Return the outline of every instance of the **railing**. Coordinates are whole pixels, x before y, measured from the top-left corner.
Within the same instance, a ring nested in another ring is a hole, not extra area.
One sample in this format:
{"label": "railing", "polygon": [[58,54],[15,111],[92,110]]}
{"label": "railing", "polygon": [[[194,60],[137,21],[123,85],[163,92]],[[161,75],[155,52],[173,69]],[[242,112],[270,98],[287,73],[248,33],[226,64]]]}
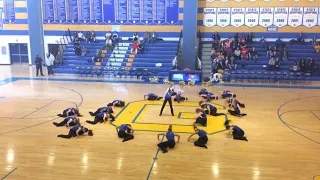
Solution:
{"label": "railing", "polygon": [[183,58],[179,57],[179,53],[181,49],[182,36],[183,32],[182,30],[181,30],[179,38],[177,52],[176,51],[177,63],[177,67],[178,69],[182,67],[182,59]]}
{"label": "railing", "polygon": [[202,52],[203,46],[201,33],[199,30],[197,34],[198,42],[198,47],[197,51],[198,50],[197,54],[196,63],[197,67],[196,68],[197,70],[199,66],[198,57],[201,61],[202,63]]}

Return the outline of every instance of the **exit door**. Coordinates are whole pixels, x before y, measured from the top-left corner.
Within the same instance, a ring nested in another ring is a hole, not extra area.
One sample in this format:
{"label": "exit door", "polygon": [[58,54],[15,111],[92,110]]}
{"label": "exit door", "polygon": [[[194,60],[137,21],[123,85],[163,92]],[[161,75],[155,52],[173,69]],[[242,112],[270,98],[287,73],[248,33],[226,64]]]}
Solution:
{"label": "exit door", "polygon": [[10,58],[11,64],[27,64],[29,63],[28,54],[28,47],[27,43],[9,43]]}

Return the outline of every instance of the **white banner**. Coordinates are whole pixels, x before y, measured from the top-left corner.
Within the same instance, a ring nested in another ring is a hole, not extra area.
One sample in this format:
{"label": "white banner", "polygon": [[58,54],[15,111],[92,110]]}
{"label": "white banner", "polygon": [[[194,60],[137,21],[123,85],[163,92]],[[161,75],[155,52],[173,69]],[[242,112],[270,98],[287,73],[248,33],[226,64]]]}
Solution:
{"label": "white banner", "polygon": [[261,7],[260,10],[259,25],[265,27],[267,27],[273,24],[273,18],[274,8],[272,7]]}
{"label": "white banner", "polygon": [[217,25],[221,27],[225,27],[229,25],[230,25],[230,17],[231,15],[230,8],[217,8]]}
{"label": "white banner", "polygon": [[317,25],[318,12],[318,8],[316,7],[306,7],[304,8],[303,21],[303,25],[309,28],[313,27]]}
{"label": "white banner", "polygon": [[259,19],[259,8],[249,8],[247,7],[245,11],[245,25],[249,27],[253,27],[258,25]]}
{"label": "white banner", "polygon": [[278,27],[282,27],[287,25],[288,21],[287,22],[288,18],[288,7],[275,7],[274,14],[274,20],[273,24]]}
{"label": "white banner", "polygon": [[301,25],[302,25],[303,13],[303,7],[289,7],[289,14],[288,21],[288,25],[293,27],[297,27]]}
{"label": "white banner", "polygon": [[231,11],[231,25],[237,27],[243,26],[245,23],[245,8],[232,8]]}
{"label": "white banner", "polygon": [[217,12],[216,8],[204,8],[204,14],[203,21],[203,25],[207,27],[211,27],[216,25]]}

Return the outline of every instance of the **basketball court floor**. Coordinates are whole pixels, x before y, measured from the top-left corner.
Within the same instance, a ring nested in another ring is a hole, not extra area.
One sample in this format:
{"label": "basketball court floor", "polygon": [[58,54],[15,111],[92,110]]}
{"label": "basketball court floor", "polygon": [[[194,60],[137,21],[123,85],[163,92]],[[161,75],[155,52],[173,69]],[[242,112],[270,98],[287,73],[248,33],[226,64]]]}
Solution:
{"label": "basketball court floor", "polygon": [[[320,86],[316,85],[303,88],[298,88],[294,86],[276,86],[272,85],[264,86],[212,86],[207,89],[214,93],[227,89],[236,93],[239,100],[247,106],[241,111],[249,115],[241,118],[228,115],[208,118],[208,127],[204,128],[209,135],[208,149],[196,147],[192,144],[198,137],[193,137],[191,142],[186,141],[193,131],[192,125],[195,115],[194,111],[199,100],[197,93],[202,87],[198,86],[184,88],[184,96],[189,97],[190,102],[174,103],[175,117],[170,116],[170,108],[166,107],[162,117],[158,117],[162,101],[144,101],[144,95],[153,92],[162,96],[168,85],[162,84],[152,84],[130,83],[128,79],[121,83],[107,80],[69,77],[60,76],[35,78],[32,67],[0,66],[0,145],[0,178],[11,180],[44,180],[70,179],[99,180],[204,180],[220,179],[225,180],[305,180],[320,179]],[[58,128],[51,123],[63,121],[55,115],[61,113],[65,108],[79,106],[80,113],[84,115],[81,119],[82,125],[94,131],[94,137],[86,136],[70,139],[56,138],[60,134],[67,134],[69,130],[64,127]],[[126,100],[126,107],[115,109],[116,121],[112,123],[89,125],[84,121],[93,119],[88,112],[106,105],[116,99]],[[164,154],[155,146],[163,139],[157,140],[157,134],[166,131],[169,124],[173,124],[173,131],[181,136],[181,140],[174,149],[169,149],[168,153]],[[223,124],[226,119],[242,128],[245,132],[249,141],[239,141],[227,138]],[[134,140],[123,143],[118,137],[114,127],[129,122],[136,131]],[[212,102],[217,106],[219,112],[227,112],[228,108],[225,100],[220,99]]]}

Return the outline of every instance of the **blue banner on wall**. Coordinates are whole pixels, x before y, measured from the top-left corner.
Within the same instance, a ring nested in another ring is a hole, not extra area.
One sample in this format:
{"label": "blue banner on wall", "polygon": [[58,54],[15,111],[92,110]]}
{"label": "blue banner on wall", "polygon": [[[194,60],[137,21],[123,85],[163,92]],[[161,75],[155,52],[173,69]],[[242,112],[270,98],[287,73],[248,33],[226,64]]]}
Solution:
{"label": "blue banner on wall", "polygon": [[179,23],[179,0],[43,0],[44,23],[58,23],[62,24],[66,23],[85,24],[104,24],[119,25],[123,24],[128,25],[134,24],[141,25],[147,24],[152,25],[173,25]]}
{"label": "blue banner on wall", "polygon": [[5,16],[4,21],[7,23],[13,23],[15,20],[16,19],[15,14],[14,0],[3,0],[3,6],[4,18]]}

